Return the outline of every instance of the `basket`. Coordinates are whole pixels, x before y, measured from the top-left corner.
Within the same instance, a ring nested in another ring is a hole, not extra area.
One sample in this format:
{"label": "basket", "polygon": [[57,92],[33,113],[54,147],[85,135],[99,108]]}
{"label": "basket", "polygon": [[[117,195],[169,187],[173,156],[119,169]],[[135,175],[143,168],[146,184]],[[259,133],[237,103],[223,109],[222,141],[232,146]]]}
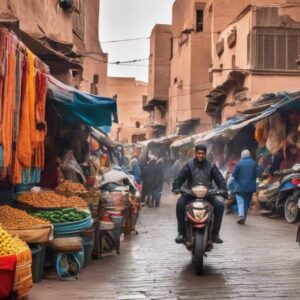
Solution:
{"label": "basket", "polygon": [[32,278],[32,272],[31,267],[32,261],[32,257],[30,249],[29,248],[16,254],[17,258],[17,263],[14,281],[13,289],[17,294],[19,299],[26,297],[28,294],[33,285]]}
{"label": "basket", "polygon": [[29,293],[29,292],[33,285],[32,279],[32,275],[31,274],[29,275],[21,281],[14,283],[13,291],[17,293],[19,299],[25,298]]}

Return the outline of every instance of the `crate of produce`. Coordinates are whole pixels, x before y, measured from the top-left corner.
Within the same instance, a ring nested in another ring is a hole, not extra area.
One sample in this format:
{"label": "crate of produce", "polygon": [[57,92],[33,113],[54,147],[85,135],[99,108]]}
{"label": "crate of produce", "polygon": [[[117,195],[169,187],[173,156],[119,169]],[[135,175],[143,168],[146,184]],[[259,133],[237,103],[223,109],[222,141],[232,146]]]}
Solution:
{"label": "crate of produce", "polygon": [[40,192],[27,192],[18,194],[16,198],[19,204],[24,206],[31,210],[34,209],[47,209],[68,208],[72,207],[79,208],[87,208],[86,202],[81,198],[77,196],[67,197],[58,194],[53,191],[42,191]]}
{"label": "crate of produce", "polygon": [[47,242],[53,231],[53,227],[49,221],[40,219],[30,215],[27,212],[5,205],[0,207],[0,223],[4,229],[13,235],[17,235],[22,240],[26,242],[35,243],[40,243]]}
{"label": "crate of produce", "polygon": [[69,180],[66,180],[58,186],[55,190],[56,193],[67,197],[76,196],[81,194],[82,193],[86,192],[86,188],[80,183],[76,183]]}
{"label": "crate of produce", "polygon": [[91,227],[93,224],[93,220],[89,211],[90,210],[83,210],[72,208],[64,208],[59,210],[52,210],[35,212],[31,213],[36,217],[50,221],[54,227],[54,233],[57,235],[71,234],[72,233],[80,232]]}

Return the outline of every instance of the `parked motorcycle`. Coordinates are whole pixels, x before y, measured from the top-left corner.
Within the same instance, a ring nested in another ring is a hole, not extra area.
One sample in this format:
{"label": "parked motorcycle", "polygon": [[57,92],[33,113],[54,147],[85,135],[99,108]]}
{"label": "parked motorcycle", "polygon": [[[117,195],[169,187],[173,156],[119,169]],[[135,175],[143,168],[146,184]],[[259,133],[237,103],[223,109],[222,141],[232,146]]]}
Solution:
{"label": "parked motorcycle", "polygon": [[[297,234],[296,241],[297,242],[299,243],[299,247],[300,245],[300,225],[299,223]],[[300,200],[299,198],[297,205],[299,210],[300,210]]]}
{"label": "parked motorcycle", "polygon": [[296,222],[300,215],[300,211],[298,207],[298,201],[300,198],[300,172],[299,165],[295,165],[290,171],[291,173],[286,174],[281,178],[275,208],[276,206],[276,210],[284,212],[284,215],[287,222],[291,224]]}
{"label": "parked motorcycle", "polygon": [[209,191],[208,187],[201,185],[194,186],[191,190],[183,188],[180,191],[180,193],[188,194],[194,197],[193,201],[190,202],[186,207],[186,228],[187,238],[184,244],[188,250],[192,252],[192,259],[195,267],[195,271],[197,275],[201,275],[203,272],[203,264],[204,256],[206,256],[205,252],[212,250],[212,238],[211,233],[213,226],[214,215],[214,211],[213,206],[209,203],[208,198],[210,196],[218,195],[226,197],[226,191]]}

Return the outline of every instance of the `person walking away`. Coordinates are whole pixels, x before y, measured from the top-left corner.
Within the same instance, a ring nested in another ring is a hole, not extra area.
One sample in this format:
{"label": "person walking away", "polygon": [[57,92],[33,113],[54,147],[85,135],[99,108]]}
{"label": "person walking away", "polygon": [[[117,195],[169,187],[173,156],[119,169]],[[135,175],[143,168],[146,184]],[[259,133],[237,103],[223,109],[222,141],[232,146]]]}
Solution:
{"label": "person walking away", "polygon": [[[205,145],[200,144],[195,146],[194,155],[195,157],[187,162],[179,172],[173,183],[172,191],[177,194],[180,193],[181,186],[187,181],[187,188],[191,189],[194,186],[200,183],[212,189],[213,181],[218,187],[218,188],[227,192],[227,186],[224,178],[215,164],[207,160],[206,157],[207,149]],[[178,235],[174,242],[183,244],[186,239],[185,216],[185,209],[187,204],[195,198],[187,194],[182,194],[179,198],[177,202],[176,212],[178,225]],[[215,243],[223,243],[223,240],[219,236],[224,210],[224,198],[220,196],[213,196],[208,199],[214,208],[214,221],[212,231],[212,241]]]}
{"label": "person walking away", "polygon": [[153,180],[155,180],[155,183],[153,187],[153,198],[154,206],[158,208],[160,204],[162,192],[163,190],[164,181],[164,177],[165,173],[166,165],[163,159],[164,158],[157,158],[154,172],[153,176]]}
{"label": "person walking away", "polygon": [[232,175],[234,179],[235,183],[235,191],[238,208],[239,217],[237,221],[238,224],[243,224],[245,223],[252,198],[253,193],[256,192],[257,163],[251,158],[250,150],[243,150],[241,153],[241,158],[234,170]]}
{"label": "person walking away", "polygon": [[139,159],[137,151],[134,150],[132,154],[132,157],[129,162],[130,173],[134,176],[135,184],[140,185],[142,181],[141,180],[141,172],[139,163]]}
{"label": "person walking away", "polygon": [[141,203],[143,207],[146,203],[148,204],[152,201],[153,187],[153,181],[155,177],[153,179],[153,171],[152,171],[155,167],[156,162],[153,158],[151,154],[148,156],[150,156],[146,164],[143,169],[142,176],[143,185],[142,183]]}

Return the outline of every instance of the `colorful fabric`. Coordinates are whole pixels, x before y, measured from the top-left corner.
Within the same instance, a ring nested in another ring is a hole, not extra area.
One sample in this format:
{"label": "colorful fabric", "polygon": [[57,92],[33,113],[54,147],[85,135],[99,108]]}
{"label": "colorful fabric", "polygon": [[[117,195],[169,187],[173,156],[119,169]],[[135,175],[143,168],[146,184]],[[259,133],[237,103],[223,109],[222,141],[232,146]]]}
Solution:
{"label": "colorful fabric", "polygon": [[1,299],[9,297],[12,292],[14,280],[15,271],[16,269],[17,257],[14,255],[11,255],[7,256],[0,256],[0,283],[1,281],[0,288],[0,299]]}

